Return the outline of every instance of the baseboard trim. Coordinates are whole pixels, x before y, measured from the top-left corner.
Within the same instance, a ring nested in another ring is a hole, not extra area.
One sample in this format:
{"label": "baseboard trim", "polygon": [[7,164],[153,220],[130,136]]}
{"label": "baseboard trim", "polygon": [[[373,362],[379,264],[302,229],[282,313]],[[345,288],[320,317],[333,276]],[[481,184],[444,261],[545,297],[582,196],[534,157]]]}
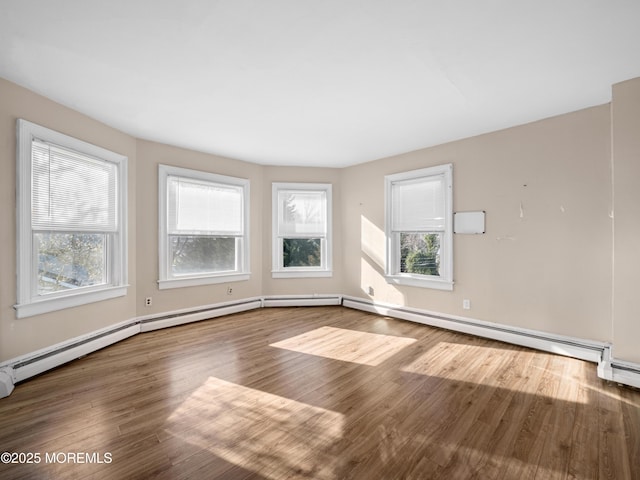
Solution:
{"label": "baseboard trim", "polygon": [[362,298],[338,295],[290,295],[257,297],[202,306],[194,309],[187,309],[139,317],[9,360],[0,364],[0,398],[10,395],[15,384],[137,334],[260,308],[272,307],[320,306],[337,305],[469,334],[598,363],[597,374],[604,379],[640,389],[640,365],[614,359],[609,344],[568,337],[462,317],[395,305],[385,304]]}
{"label": "baseboard trim", "polygon": [[614,361],[612,363],[612,377],[610,380],[617,383],[638,388],[640,388],[640,364],[630,364],[627,362]]}
{"label": "baseboard trim", "polygon": [[384,315],[437,327],[501,341],[509,343],[590,361],[597,363],[601,360],[603,351],[607,344],[558,335],[549,334],[545,332],[519,328],[463,317],[442,314],[429,311],[387,304],[383,304],[355,297],[344,297],[343,306]]}
{"label": "baseboard trim", "polygon": [[315,294],[313,295],[300,295],[278,296],[267,296],[263,297],[263,307],[286,307],[309,306],[320,306],[341,305],[342,301],[342,295],[325,295]]}
{"label": "baseboard trim", "polygon": [[633,387],[640,388],[640,364],[617,360],[612,357],[612,348],[610,344],[566,336],[551,334],[545,332],[498,324],[465,317],[444,314],[413,308],[381,303],[357,297],[343,296],[343,306],[351,308],[455,331],[557,354],[589,361],[597,364],[597,375],[602,379]]}
{"label": "baseboard trim", "polygon": [[8,396],[12,391],[16,383],[23,381],[42,373],[140,333],[222,316],[262,307],[262,297],[245,299],[203,306],[193,309],[187,309],[154,315],[139,317],[92,332],[10,360],[0,364],[0,399]]}
{"label": "baseboard trim", "polygon": [[87,337],[82,337],[60,344],[53,349],[25,359],[21,359],[11,365],[13,374],[13,379],[14,383],[22,381],[108,346],[123,340],[139,333],[140,329],[139,324],[134,321],[126,325],[98,333],[95,333]]}
{"label": "baseboard trim", "polygon": [[612,348],[606,348],[601,361],[598,365],[598,376],[604,379],[636,388],[640,388],[640,364],[618,360],[612,356]]}
{"label": "baseboard trim", "polygon": [[139,318],[141,332],[146,332],[185,324],[232,314],[259,308],[262,308],[262,300],[259,296],[238,301],[227,302],[201,307],[197,309],[184,310],[149,316]]}

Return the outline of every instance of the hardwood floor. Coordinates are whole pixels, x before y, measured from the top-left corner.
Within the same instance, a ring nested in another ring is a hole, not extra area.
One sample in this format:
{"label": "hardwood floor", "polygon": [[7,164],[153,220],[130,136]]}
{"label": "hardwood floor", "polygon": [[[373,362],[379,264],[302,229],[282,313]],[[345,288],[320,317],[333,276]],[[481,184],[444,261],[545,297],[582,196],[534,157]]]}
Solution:
{"label": "hardwood floor", "polygon": [[594,364],[339,307],[263,309],[139,335],[18,385],[12,395],[0,401],[0,451],[31,453],[32,464],[0,464],[0,479],[128,478],[197,479],[430,479],[565,479],[640,479],[640,391],[598,380]]}

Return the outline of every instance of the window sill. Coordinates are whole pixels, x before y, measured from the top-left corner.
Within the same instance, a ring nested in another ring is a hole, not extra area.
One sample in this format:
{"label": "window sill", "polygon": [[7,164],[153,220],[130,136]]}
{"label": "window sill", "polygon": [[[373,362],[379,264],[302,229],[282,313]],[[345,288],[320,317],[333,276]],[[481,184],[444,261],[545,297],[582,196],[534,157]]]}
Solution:
{"label": "window sill", "polygon": [[272,271],[272,278],[276,279],[281,278],[328,278],[333,276],[332,271],[322,270],[323,271],[303,270],[296,270],[294,271]]}
{"label": "window sill", "polygon": [[418,278],[414,276],[402,275],[386,275],[385,278],[388,284],[404,285],[425,288],[452,291],[453,289],[454,282],[448,280],[433,278]]}
{"label": "window sill", "polygon": [[74,307],[110,299],[126,295],[128,286],[109,287],[96,290],[70,293],[60,296],[39,299],[28,303],[19,304],[14,306],[17,318],[23,318],[42,314]]}
{"label": "window sill", "polygon": [[250,273],[241,273],[237,274],[230,274],[202,277],[189,277],[164,280],[158,280],[159,290],[167,289],[216,284],[241,281],[245,281],[250,279]]}

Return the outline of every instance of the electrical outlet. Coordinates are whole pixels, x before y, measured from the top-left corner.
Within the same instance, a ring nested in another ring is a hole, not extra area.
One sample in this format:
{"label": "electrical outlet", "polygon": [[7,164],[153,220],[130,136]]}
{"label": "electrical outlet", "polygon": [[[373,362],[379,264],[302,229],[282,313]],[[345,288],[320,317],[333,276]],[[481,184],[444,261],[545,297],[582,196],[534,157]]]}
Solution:
{"label": "electrical outlet", "polygon": [[463,299],[463,309],[469,310],[470,308],[471,310],[471,304],[469,299]]}
{"label": "electrical outlet", "polygon": [[233,291],[232,287],[228,287],[227,289],[227,293],[228,295],[232,295]]}
{"label": "electrical outlet", "polygon": [[374,296],[374,288],[371,286],[369,286],[368,289],[368,294],[372,296]]}
{"label": "electrical outlet", "polygon": [[145,302],[145,306],[152,306],[152,297],[146,297]]}

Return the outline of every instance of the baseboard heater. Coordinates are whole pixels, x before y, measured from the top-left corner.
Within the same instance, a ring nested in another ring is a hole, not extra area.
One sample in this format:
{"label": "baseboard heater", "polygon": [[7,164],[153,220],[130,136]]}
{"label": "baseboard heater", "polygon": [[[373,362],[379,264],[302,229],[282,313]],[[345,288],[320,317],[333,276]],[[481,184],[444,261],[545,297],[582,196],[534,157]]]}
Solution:
{"label": "baseboard heater", "polygon": [[4,363],[0,365],[0,399],[10,394],[15,384],[137,334],[264,307],[284,307],[337,305],[469,334],[598,363],[598,376],[604,379],[635,387],[640,388],[640,365],[619,361],[611,358],[611,345],[512,327],[471,319],[444,315],[413,308],[381,304],[360,298],[337,295],[290,295],[257,297],[157,315],[137,318],[70,340]]}
{"label": "baseboard heater", "polygon": [[137,318],[130,321],[61,343],[33,353],[26,357],[17,358],[0,366],[0,398],[10,394],[14,384],[22,381],[118,342],[139,333],[155,330],[258,308],[262,306],[262,298],[254,298],[233,302],[228,302],[199,308],[195,310],[186,310],[155,316]]}
{"label": "baseboard heater", "polygon": [[598,376],[601,378],[622,384],[635,387],[640,389],[640,365],[617,360],[611,357],[611,348],[606,348],[602,360],[598,366]]}
{"label": "baseboard heater", "polygon": [[128,324],[122,325],[90,336],[85,338],[77,339],[67,343],[57,345],[44,352],[38,352],[29,358],[21,360],[13,364],[13,382],[16,383],[32,377],[51,369],[123,340],[140,332],[139,326],[137,322],[133,321]]}
{"label": "baseboard heater", "polygon": [[137,334],[241,312],[264,307],[341,305],[341,297],[337,295],[304,295],[257,297],[205,306],[194,309],[188,309],[157,315],[141,317],[79,337],[67,341],[0,364],[0,398],[8,396],[12,391],[15,384]]}
{"label": "baseboard heater", "polygon": [[547,334],[542,332],[503,326],[498,324],[444,315],[397,306],[378,304],[362,299],[351,297],[343,297],[343,306],[379,314],[482,337],[577,358],[598,363],[601,361],[606,344]]}
{"label": "baseboard heater", "polygon": [[146,317],[139,318],[141,332],[146,332],[184,324],[213,318],[255,309],[262,307],[262,298],[250,298],[241,301],[231,302],[227,302],[215,305],[200,308],[196,310],[186,310],[158,316]]}
{"label": "baseboard heater", "polygon": [[598,376],[603,379],[634,387],[640,388],[640,365],[616,360],[611,357],[611,347],[608,343],[590,341],[536,331],[505,326],[494,323],[459,317],[443,315],[416,309],[392,305],[380,304],[362,298],[344,296],[342,305],[346,307],[460,332],[553,353],[580,359],[596,363]]}
{"label": "baseboard heater", "polygon": [[277,296],[269,296],[263,297],[263,307],[283,307],[306,306],[322,306],[341,305],[342,301],[342,297],[339,295],[325,295],[316,294],[312,295],[299,295]]}
{"label": "baseboard heater", "polygon": [[632,365],[628,365],[625,363],[618,362],[614,360],[611,365],[611,378],[606,379],[622,384],[635,387],[640,389],[640,366]]}

